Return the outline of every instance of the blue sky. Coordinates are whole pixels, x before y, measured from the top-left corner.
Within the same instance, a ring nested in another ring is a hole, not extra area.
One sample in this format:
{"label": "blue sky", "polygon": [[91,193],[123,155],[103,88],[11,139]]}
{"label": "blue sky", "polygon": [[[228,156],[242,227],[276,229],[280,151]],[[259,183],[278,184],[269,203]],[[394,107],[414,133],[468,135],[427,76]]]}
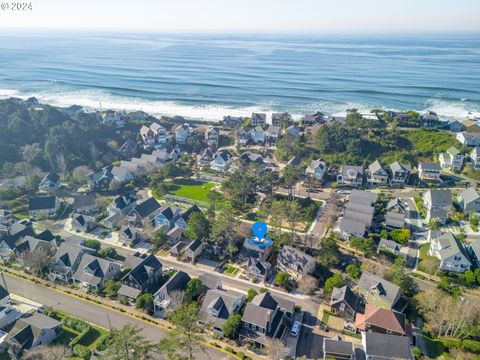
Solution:
{"label": "blue sky", "polygon": [[0,27],[9,28],[70,28],[93,29],[153,30],[169,32],[264,33],[317,33],[340,32],[344,33],[361,32],[425,32],[480,31],[480,0],[67,0],[32,0],[33,11],[12,12],[0,10]]}

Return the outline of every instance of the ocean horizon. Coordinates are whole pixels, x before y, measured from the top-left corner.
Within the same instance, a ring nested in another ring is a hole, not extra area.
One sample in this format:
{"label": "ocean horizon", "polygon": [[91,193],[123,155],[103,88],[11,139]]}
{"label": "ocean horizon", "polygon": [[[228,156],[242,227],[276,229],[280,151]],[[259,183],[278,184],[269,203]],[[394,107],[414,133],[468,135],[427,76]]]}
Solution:
{"label": "ocean horizon", "polygon": [[179,115],[190,119],[221,120],[225,115],[246,116],[255,111],[271,113],[287,111],[298,117],[304,114],[321,111],[328,115],[344,114],[351,107],[365,112],[375,108],[394,110],[432,110],[446,118],[480,117],[480,37],[476,34],[441,34],[368,36],[364,35],[198,35],[142,33],[85,32],[57,34],[45,32],[31,33],[2,31],[0,41],[0,98],[35,96],[42,102],[58,106],[81,105],[91,109],[142,110],[154,115]]}

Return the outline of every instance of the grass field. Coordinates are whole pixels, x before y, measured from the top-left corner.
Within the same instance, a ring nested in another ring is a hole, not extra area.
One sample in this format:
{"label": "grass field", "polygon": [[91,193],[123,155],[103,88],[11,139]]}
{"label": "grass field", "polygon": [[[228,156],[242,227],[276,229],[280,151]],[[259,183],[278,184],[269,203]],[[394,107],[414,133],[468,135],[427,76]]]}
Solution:
{"label": "grass field", "polygon": [[235,276],[240,270],[240,269],[234,266],[230,265],[228,265],[224,272],[224,274],[231,276]]}
{"label": "grass field", "polygon": [[201,182],[190,179],[183,179],[179,180],[176,180],[172,182],[167,182],[166,184],[168,187],[168,193],[172,195],[186,198],[199,201],[205,202],[209,202],[208,194],[215,185],[216,184],[205,182]]}

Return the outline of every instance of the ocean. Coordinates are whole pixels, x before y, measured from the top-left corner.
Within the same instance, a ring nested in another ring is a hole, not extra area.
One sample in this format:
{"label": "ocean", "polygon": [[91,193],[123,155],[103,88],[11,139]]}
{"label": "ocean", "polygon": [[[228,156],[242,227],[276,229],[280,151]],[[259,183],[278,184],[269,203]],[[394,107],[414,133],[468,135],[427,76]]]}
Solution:
{"label": "ocean", "polygon": [[444,117],[463,118],[469,116],[480,116],[480,34],[363,36],[343,35],[307,36],[291,35],[181,35],[146,33],[129,33],[87,32],[77,33],[19,32],[3,30],[0,34],[0,98],[35,96],[43,102],[59,106],[80,105],[95,109],[142,110],[155,115],[181,115],[192,119],[219,120],[225,115],[248,115],[254,111],[272,112],[287,111],[297,116],[318,111],[329,115],[340,114],[353,107],[366,111],[375,108],[424,111],[429,108]]}

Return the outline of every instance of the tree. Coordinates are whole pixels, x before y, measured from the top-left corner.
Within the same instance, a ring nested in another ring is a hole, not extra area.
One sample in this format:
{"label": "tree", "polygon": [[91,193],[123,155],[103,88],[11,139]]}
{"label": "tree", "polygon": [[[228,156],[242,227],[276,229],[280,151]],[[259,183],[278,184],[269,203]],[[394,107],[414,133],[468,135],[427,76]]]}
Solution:
{"label": "tree", "polygon": [[69,357],[69,349],[62,345],[54,345],[52,346],[41,346],[33,348],[26,353],[21,359],[28,360],[63,360]]}
{"label": "tree", "polygon": [[350,264],[346,267],[346,271],[349,276],[353,279],[359,279],[362,273],[360,266],[357,264]]}
{"label": "tree", "polygon": [[319,250],[317,258],[320,264],[328,268],[338,265],[340,261],[339,257],[340,255],[339,248],[336,239],[332,236],[322,238],[320,245],[320,250]]}
{"label": "tree", "polygon": [[242,316],[239,314],[235,314],[233,315],[232,315],[226,320],[222,326],[223,335],[231,339],[237,339],[241,328],[242,322]]}
{"label": "tree", "polygon": [[199,295],[201,295],[203,291],[203,285],[201,281],[197,278],[193,278],[195,279],[192,279],[188,282],[186,290],[185,289],[184,300],[187,302],[191,302],[197,299]]}
{"label": "tree", "polygon": [[305,275],[299,280],[298,285],[298,289],[304,293],[305,294],[309,295],[313,293],[317,287],[317,281],[313,276],[309,275]]}
{"label": "tree", "polygon": [[326,294],[330,294],[333,290],[334,287],[341,287],[344,285],[344,281],[341,275],[342,274],[334,273],[331,277],[326,280],[324,288],[324,293]]}
{"label": "tree", "polygon": [[153,311],[154,304],[154,300],[153,295],[149,293],[146,293],[141,295],[136,299],[135,304],[136,308],[142,310],[146,312],[150,312]]}
{"label": "tree", "polygon": [[84,244],[85,246],[95,250],[98,251],[101,249],[101,242],[97,240],[90,239],[86,239]]}
{"label": "tree", "polygon": [[162,245],[166,243],[168,239],[168,237],[164,229],[162,228],[161,228],[156,231],[156,232],[152,242],[152,251],[156,252],[160,249]]}
{"label": "tree", "polygon": [[275,201],[272,201],[269,208],[270,222],[272,226],[274,234],[278,237],[280,236],[281,232],[282,225],[285,218],[285,201],[273,200]]}
{"label": "tree", "polygon": [[40,247],[32,251],[25,251],[23,255],[22,255],[24,266],[29,269],[36,274],[40,276],[44,274],[48,270],[52,263],[52,257],[48,251],[44,247]]}
{"label": "tree", "polygon": [[286,187],[289,191],[289,200],[293,200],[293,188],[302,178],[304,174],[303,169],[297,166],[289,165],[287,165],[283,170],[281,174],[281,181],[282,185]]}
{"label": "tree", "polygon": [[105,354],[104,359],[109,360],[143,360],[151,358],[151,354],[155,348],[152,343],[144,338],[140,333],[141,329],[136,326],[128,324],[120,329],[112,329],[110,336],[110,343]]}
{"label": "tree", "polygon": [[440,229],[441,223],[439,219],[435,218],[436,219],[431,219],[428,223],[428,225],[427,225],[429,229],[435,231]]}
{"label": "tree", "polygon": [[110,298],[115,298],[118,294],[118,292],[121,286],[122,285],[120,281],[117,281],[110,279],[105,282],[105,286],[103,290],[104,295]]}
{"label": "tree", "polygon": [[285,202],[285,205],[284,214],[289,225],[291,236],[290,240],[292,244],[293,243],[296,232],[296,228],[298,224],[299,221],[303,218],[302,209],[300,205],[297,201],[291,201],[289,202]]}
{"label": "tree", "polygon": [[118,254],[116,249],[112,247],[106,247],[108,248],[104,248],[99,251],[98,250],[98,255],[101,257],[109,259],[114,259],[116,258]]}
{"label": "tree", "polygon": [[204,214],[200,212],[195,212],[191,214],[188,220],[187,229],[184,234],[191,239],[204,239],[208,237],[210,232],[210,225],[208,220]]}
{"label": "tree", "polygon": [[406,264],[405,258],[397,257],[395,263],[392,267],[391,272],[385,275],[389,278],[390,282],[391,281],[402,289],[403,294],[407,297],[413,297],[418,291],[418,287],[413,278],[409,276],[405,268]]}
{"label": "tree", "polygon": [[247,303],[252,301],[254,297],[258,294],[256,290],[251,288],[250,289],[249,288],[247,292],[246,301]]}
{"label": "tree", "polygon": [[432,256],[428,256],[423,259],[420,262],[418,267],[423,271],[429,274],[430,279],[432,274],[433,275],[438,271],[440,264],[440,260],[437,258]]}
{"label": "tree", "polygon": [[467,286],[472,287],[474,286],[476,281],[474,272],[470,270],[466,270],[468,271],[465,271],[464,275]]}
{"label": "tree", "polygon": [[274,338],[272,339],[268,338],[267,341],[267,358],[271,360],[280,360],[284,359],[285,355],[286,355],[288,350],[285,345],[280,339]]}
{"label": "tree", "polygon": [[368,238],[352,237],[349,241],[350,246],[363,252],[365,256],[369,257],[375,254],[375,243],[372,237]]}
{"label": "tree", "polygon": [[285,287],[288,283],[290,278],[289,274],[286,272],[280,272],[276,274],[275,281],[277,285],[278,286]]}
{"label": "tree", "polygon": [[392,240],[400,244],[405,246],[409,244],[408,243],[410,239],[410,230],[408,229],[395,229],[390,232],[390,236]]}
{"label": "tree", "polygon": [[178,310],[172,313],[170,319],[175,329],[167,335],[160,343],[160,349],[166,352],[169,359],[186,359],[190,360],[195,359],[194,353],[200,349],[203,349],[200,343],[202,330],[198,323],[198,306],[194,303],[182,305]]}
{"label": "tree", "polygon": [[211,238],[212,240],[222,242],[226,241],[227,243],[235,246],[237,242],[238,238],[237,234],[236,229],[240,222],[237,218],[234,210],[230,203],[226,203],[219,207],[219,211],[216,213],[215,220],[212,227]]}

